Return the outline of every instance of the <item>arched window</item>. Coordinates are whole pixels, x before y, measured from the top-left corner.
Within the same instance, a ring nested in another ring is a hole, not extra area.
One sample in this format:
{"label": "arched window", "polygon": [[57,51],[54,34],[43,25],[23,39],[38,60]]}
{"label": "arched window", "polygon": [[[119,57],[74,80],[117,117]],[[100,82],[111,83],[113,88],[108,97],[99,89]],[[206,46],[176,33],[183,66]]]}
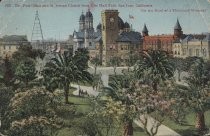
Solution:
{"label": "arched window", "polygon": [[203,52],[203,56],[206,57],[207,53],[206,54],[206,49],[204,47]]}

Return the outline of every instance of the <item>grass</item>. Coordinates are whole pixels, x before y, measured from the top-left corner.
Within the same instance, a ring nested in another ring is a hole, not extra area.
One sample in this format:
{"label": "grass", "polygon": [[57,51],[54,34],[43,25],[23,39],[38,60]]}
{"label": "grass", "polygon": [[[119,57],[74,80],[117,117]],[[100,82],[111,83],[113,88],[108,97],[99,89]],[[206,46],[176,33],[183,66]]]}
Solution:
{"label": "grass", "polygon": [[[70,95],[72,96],[69,97],[69,101],[75,104],[73,105],[64,105],[62,108],[62,112],[58,115],[64,119],[64,123],[65,127],[60,130],[58,134],[58,136],[74,136],[74,135],[70,129],[71,125],[72,125],[72,121],[80,118],[85,115],[89,112],[91,111],[91,107],[88,98],[84,98]],[[134,129],[134,136],[146,136],[146,134],[144,134],[143,130],[135,124],[133,125]],[[76,108],[77,116],[73,115],[72,111],[72,107]]]}
{"label": "grass", "polygon": [[[196,134],[197,133],[195,127],[195,113],[191,112],[186,116],[186,119],[184,125],[180,125],[175,123],[175,122],[168,118],[166,118],[166,120],[162,123],[172,129],[178,133],[183,136],[192,136]],[[205,114],[206,127],[209,128],[210,126],[210,111],[207,111]]]}

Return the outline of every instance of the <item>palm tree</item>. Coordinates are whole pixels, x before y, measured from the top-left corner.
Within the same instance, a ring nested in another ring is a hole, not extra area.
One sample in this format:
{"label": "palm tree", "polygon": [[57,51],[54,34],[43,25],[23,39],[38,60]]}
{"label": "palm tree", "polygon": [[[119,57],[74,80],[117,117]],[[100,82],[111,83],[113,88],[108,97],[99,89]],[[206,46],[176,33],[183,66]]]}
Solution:
{"label": "palm tree", "polygon": [[210,104],[209,95],[210,90],[208,86],[208,82],[210,81],[210,71],[209,73],[210,67],[210,63],[208,62],[203,62],[205,61],[201,58],[197,58],[194,62],[194,63],[191,67],[190,71],[189,72],[189,77],[186,78],[186,81],[188,85],[188,94],[189,98],[188,98],[191,108],[195,111],[196,115],[196,120],[195,127],[199,130],[197,131],[201,132],[205,130],[205,119],[204,114],[207,109],[208,105]]}
{"label": "palm tree", "polygon": [[74,55],[70,53],[64,53],[63,55],[59,54],[54,58],[52,58],[50,62],[46,65],[42,73],[43,73],[42,76],[43,74],[45,79],[46,78],[48,77],[46,73],[49,73],[50,75],[52,84],[51,85],[55,82],[57,82],[57,84],[55,87],[61,86],[64,89],[65,103],[69,103],[68,97],[69,95],[70,84],[73,82],[84,81],[92,81],[92,77],[88,71],[87,73],[86,67],[87,69],[86,63],[81,63],[81,58],[85,57],[83,56],[79,57],[78,55]]}
{"label": "palm tree", "polygon": [[158,50],[152,50],[148,51],[143,51],[142,55],[143,59],[142,61],[138,61],[134,68],[135,76],[136,74],[137,78],[145,80],[148,80],[152,82],[152,86],[154,91],[157,92],[158,88],[158,84],[162,81],[164,81],[173,77],[174,75],[174,69],[173,65],[169,60],[169,58],[166,52]]}

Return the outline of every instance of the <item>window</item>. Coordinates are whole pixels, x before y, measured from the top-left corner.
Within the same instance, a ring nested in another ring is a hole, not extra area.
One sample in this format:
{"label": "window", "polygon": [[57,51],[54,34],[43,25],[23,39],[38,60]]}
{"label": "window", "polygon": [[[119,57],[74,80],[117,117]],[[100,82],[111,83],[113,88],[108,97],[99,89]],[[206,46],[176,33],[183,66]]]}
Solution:
{"label": "window", "polygon": [[194,50],[190,49],[189,50],[189,56],[192,56],[193,55],[192,52]]}
{"label": "window", "polygon": [[91,42],[89,42],[89,46],[92,46]]}
{"label": "window", "polygon": [[196,50],[196,56],[199,56],[199,51],[201,50],[197,49]]}

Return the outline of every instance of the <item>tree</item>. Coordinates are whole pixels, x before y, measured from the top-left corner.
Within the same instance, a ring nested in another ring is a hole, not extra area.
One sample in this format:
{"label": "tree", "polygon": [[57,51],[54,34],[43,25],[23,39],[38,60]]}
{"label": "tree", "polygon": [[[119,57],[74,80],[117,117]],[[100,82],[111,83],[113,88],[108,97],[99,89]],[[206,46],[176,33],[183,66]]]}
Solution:
{"label": "tree", "polygon": [[10,87],[5,86],[4,84],[0,84],[0,117],[1,123],[0,132],[6,132],[8,129],[9,124],[8,120],[7,115],[10,110],[9,105],[11,99],[14,95],[14,92],[12,88]]}
{"label": "tree", "polygon": [[[145,132],[148,136],[156,136],[159,127],[166,117],[170,112],[174,103],[170,99],[167,92],[170,87],[171,83],[167,83],[161,84],[160,88],[158,92],[154,94],[152,87],[141,83],[139,80],[134,78],[134,74],[123,75],[124,78],[117,79],[116,76],[109,85],[109,87],[104,87],[102,92],[99,94],[99,98],[101,98],[102,102],[101,107],[103,108],[97,110],[101,114],[106,117],[111,117],[121,123],[119,124],[123,124],[123,136],[133,136],[133,127],[132,125],[134,120],[138,119],[142,123],[144,127],[143,128]],[[148,122],[151,121],[151,117],[153,120],[151,127],[148,127]]]}
{"label": "tree", "polygon": [[53,78],[55,78],[51,80],[47,83],[51,82],[52,84],[50,85],[55,84],[52,82],[57,82],[55,87],[59,87],[56,85],[60,85],[64,89],[65,103],[69,103],[69,101],[68,99],[70,86],[72,82],[85,81],[92,81],[92,77],[90,73],[86,71],[87,65],[87,64],[82,61],[82,58],[86,58],[85,56],[81,56],[81,58],[80,59],[79,55],[74,55],[70,53],[66,53],[62,54],[58,54],[55,58],[52,58],[50,62],[47,64],[42,72],[43,77],[44,75],[44,80],[47,81],[46,79]]}
{"label": "tree", "polygon": [[129,56],[129,60],[127,62],[127,66],[129,66],[130,67],[135,65],[138,60],[141,60],[141,55],[140,57],[139,53],[132,53],[130,52]]}
{"label": "tree", "polygon": [[14,80],[14,72],[12,68],[12,65],[8,57],[6,55],[6,58],[4,60],[4,68],[3,83],[7,86],[11,86],[13,84]]}
{"label": "tree", "polygon": [[21,82],[19,83],[25,83],[23,84],[27,87],[29,85],[28,83],[33,80],[37,78],[36,77],[37,72],[35,67],[35,63],[34,60],[30,59],[31,58],[27,58],[23,60],[22,60],[18,66],[17,67],[15,71],[15,78]]}
{"label": "tree", "polygon": [[210,79],[210,66],[209,62],[205,62],[202,58],[197,58],[194,62],[189,71],[189,77],[186,78],[186,83],[189,85],[185,88],[188,90],[188,99],[190,107],[195,111],[196,115],[196,121],[195,126],[198,130],[200,134],[201,133],[205,130],[205,120],[204,113],[209,107],[210,101],[209,96],[210,90],[208,86]]}
{"label": "tree", "polygon": [[8,118],[10,121],[9,135],[12,136],[29,136],[27,135],[34,136],[49,136],[56,133],[56,130],[60,128],[62,122],[63,121],[59,119],[55,113],[55,110],[56,106],[60,103],[57,103],[58,96],[42,88],[31,88],[33,89],[29,89],[17,90],[17,92],[10,102],[10,107],[11,109],[8,115]]}
{"label": "tree", "polygon": [[145,80],[150,80],[148,81],[152,83],[153,90],[156,92],[158,91],[158,84],[162,81],[164,81],[173,77],[174,75],[174,68],[173,64],[169,61],[168,54],[167,56],[166,52],[158,50],[151,50],[147,52],[144,51],[142,54],[143,59],[142,61],[138,61],[134,68],[134,71],[137,77],[137,78]]}
{"label": "tree", "polygon": [[121,62],[121,58],[117,57],[111,57],[110,59],[110,63],[113,67],[114,69],[114,73],[116,76],[116,70],[117,66],[120,66]]}
{"label": "tree", "polygon": [[105,95],[105,97],[108,99],[105,101],[105,105],[102,105],[103,108],[100,110],[98,111],[103,111],[100,113],[104,115],[103,116],[110,118],[111,117],[115,120],[122,122],[123,126],[123,135],[125,136],[129,136],[133,135],[133,119],[134,119],[136,114],[135,107],[133,104],[131,99],[129,99],[130,89],[129,89],[131,81],[128,81],[132,79],[131,76],[124,75],[124,78],[119,79],[119,80],[115,77],[113,77],[112,82],[113,83],[109,83],[109,86],[111,87],[104,87],[102,92],[98,96],[102,98],[103,101]]}
{"label": "tree", "polygon": [[22,60],[26,58],[30,58],[35,60],[38,56],[39,57],[42,59],[44,58],[45,54],[42,50],[38,49],[33,49],[31,45],[27,45],[23,46],[20,46],[16,52],[14,52],[13,56],[12,54],[12,59],[14,59],[14,61],[18,61],[17,62]]}

